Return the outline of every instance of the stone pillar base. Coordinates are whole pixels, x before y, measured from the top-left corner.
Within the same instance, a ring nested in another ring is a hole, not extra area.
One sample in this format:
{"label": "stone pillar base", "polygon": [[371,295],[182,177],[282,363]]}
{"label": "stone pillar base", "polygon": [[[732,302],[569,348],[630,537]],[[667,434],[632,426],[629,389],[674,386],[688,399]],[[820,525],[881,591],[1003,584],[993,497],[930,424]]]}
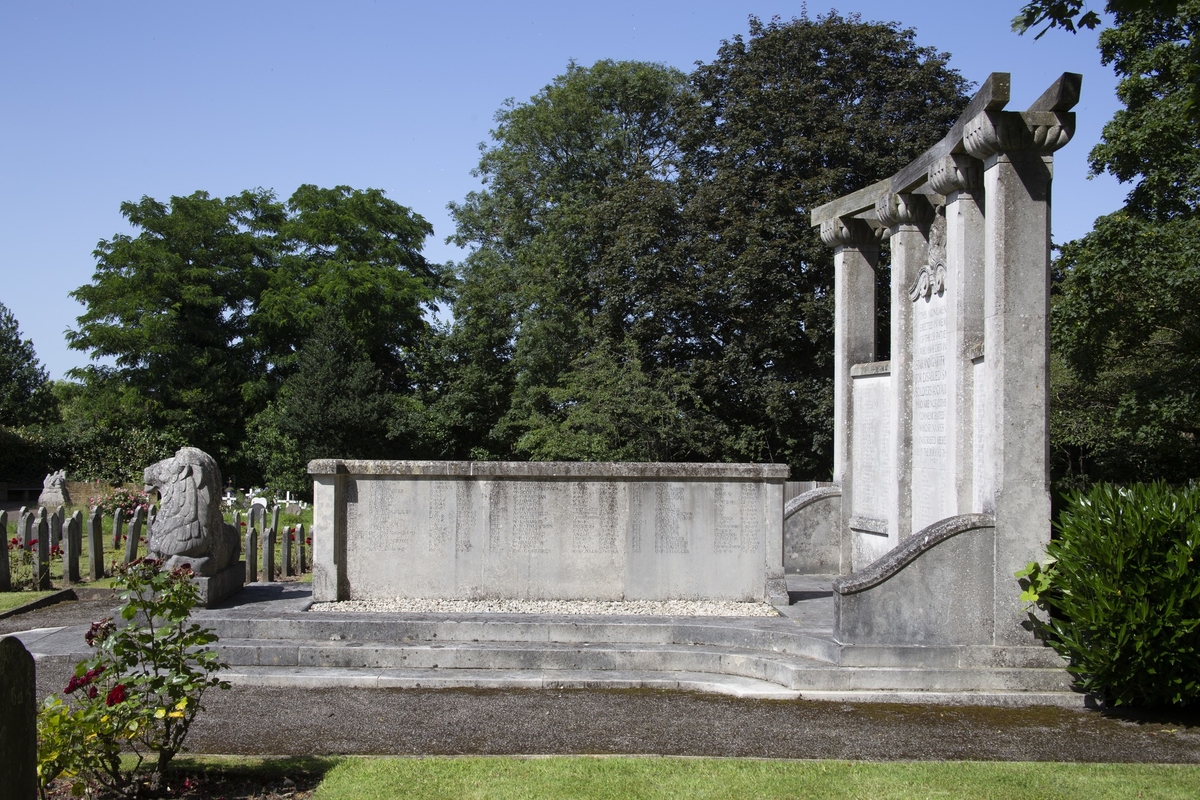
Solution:
{"label": "stone pillar base", "polygon": [[245,586],[246,566],[245,561],[238,561],[233,565],[211,577],[193,577],[193,583],[198,587],[200,595],[198,604],[206,608],[211,608],[241,590]]}

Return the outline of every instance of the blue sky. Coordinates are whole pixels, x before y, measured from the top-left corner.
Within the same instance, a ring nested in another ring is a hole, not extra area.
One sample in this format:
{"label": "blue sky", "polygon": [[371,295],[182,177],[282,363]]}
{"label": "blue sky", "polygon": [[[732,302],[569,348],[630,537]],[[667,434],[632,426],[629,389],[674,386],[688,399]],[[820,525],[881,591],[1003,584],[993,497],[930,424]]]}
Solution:
{"label": "blue sky", "polygon": [[[722,40],[748,32],[747,16],[792,18],[804,12],[797,2],[502,2],[202,2],[67,2],[7,0],[0,10],[0,300],[13,311],[53,379],[87,362],[86,354],[67,349],[63,335],[83,309],[67,293],[92,278],[96,242],[128,230],[118,204],[147,195],[162,200],[202,189],[217,197],[266,186],[285,198],[301,183],[379,188],[427,218],[436,230],[424,253],[433,261],[457,260],[461,253],[443,241],[453,230],[445,207],[479,185],[470,174],[496,111],[506,98],[527,99],[563,71],[570,58],[586,66],[602,58],[655,61],[689,71],[696,61],[712,61]],[[1054,239],[1065,241],[1089,231],[1095,217],[1119,208],[1128,189],[1107,176],[1087,181],[1087,154],[1117,107],[1112,70],[1099,64],[1095,33],[1049,33],[1039,41],[1009,32],[1021,0],[885,2],[859,0],[838,5],[839,12],[916,28],[918,43],[952,53],[951,65],[978,85],[993,71],[1012,72],[1013,109],[1023,109],[1064,70],[1084,73],[1076,138],[1055,157]],[[811,17],[827,12],[826,5],[807,4]]]}

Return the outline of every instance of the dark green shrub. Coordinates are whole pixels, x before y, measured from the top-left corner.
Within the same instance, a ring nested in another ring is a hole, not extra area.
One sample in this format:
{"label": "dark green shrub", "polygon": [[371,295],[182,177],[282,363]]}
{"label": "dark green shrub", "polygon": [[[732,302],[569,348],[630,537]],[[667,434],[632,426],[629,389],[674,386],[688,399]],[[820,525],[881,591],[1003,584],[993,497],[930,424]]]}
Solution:
{"label": "dark green shrub", "polygon": [[1056,524],[1057,536],[1047,547],[1048,562],[1041,565],[1034,563],[1018,574],[1025,591],[1022,596],[1049,613],[1049,620],[1033,619],[1042,637],[1066,659],[1080,689],[1102,698],[1108,705],[1154,705],[1187,703],[1200,697],[1200,562],[1200,487],[1174,489],[1161,482],[1120,488],[1104,484],[1071,495]]}

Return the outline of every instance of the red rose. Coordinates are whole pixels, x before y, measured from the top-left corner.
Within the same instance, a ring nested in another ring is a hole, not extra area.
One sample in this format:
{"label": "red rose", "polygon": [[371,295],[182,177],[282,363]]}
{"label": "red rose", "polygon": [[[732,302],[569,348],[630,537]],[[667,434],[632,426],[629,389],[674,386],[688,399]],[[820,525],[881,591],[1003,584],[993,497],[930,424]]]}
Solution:
{"label": "red rose", "polygon": [[110,707],[126,700],[127,696],[124,684],[116,684],[109,692],[106,698],[106,705]]}
{"label": "red rose", "polygon": [[87,695],[90,699],[95,699],[98,694],[97,686],[93,685],[89,687]]}

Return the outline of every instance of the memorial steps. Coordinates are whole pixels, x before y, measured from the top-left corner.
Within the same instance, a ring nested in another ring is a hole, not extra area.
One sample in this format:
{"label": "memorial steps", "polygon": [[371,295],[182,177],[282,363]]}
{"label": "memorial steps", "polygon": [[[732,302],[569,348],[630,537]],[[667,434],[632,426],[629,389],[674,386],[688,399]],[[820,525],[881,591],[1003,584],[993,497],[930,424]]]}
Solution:
{"label": "memorial steps", "polygon": [[828,587],[830,576],[790,576],[793,602],[778,618],[306,612],[312,598],[305,588],[278,584],[248,586],[232,606],[198,612],[199,621],[217,630],[222,658],[232,665],[225,678],[236,684],[307,687],[410,688],[581,688],[685,690],[761,699],[822,699],[1081,706],[1084,698],[1069,690],[1069,677],[1052,652],[1043,648],[870,648],[841,646],[832,639],[832,600]]}

